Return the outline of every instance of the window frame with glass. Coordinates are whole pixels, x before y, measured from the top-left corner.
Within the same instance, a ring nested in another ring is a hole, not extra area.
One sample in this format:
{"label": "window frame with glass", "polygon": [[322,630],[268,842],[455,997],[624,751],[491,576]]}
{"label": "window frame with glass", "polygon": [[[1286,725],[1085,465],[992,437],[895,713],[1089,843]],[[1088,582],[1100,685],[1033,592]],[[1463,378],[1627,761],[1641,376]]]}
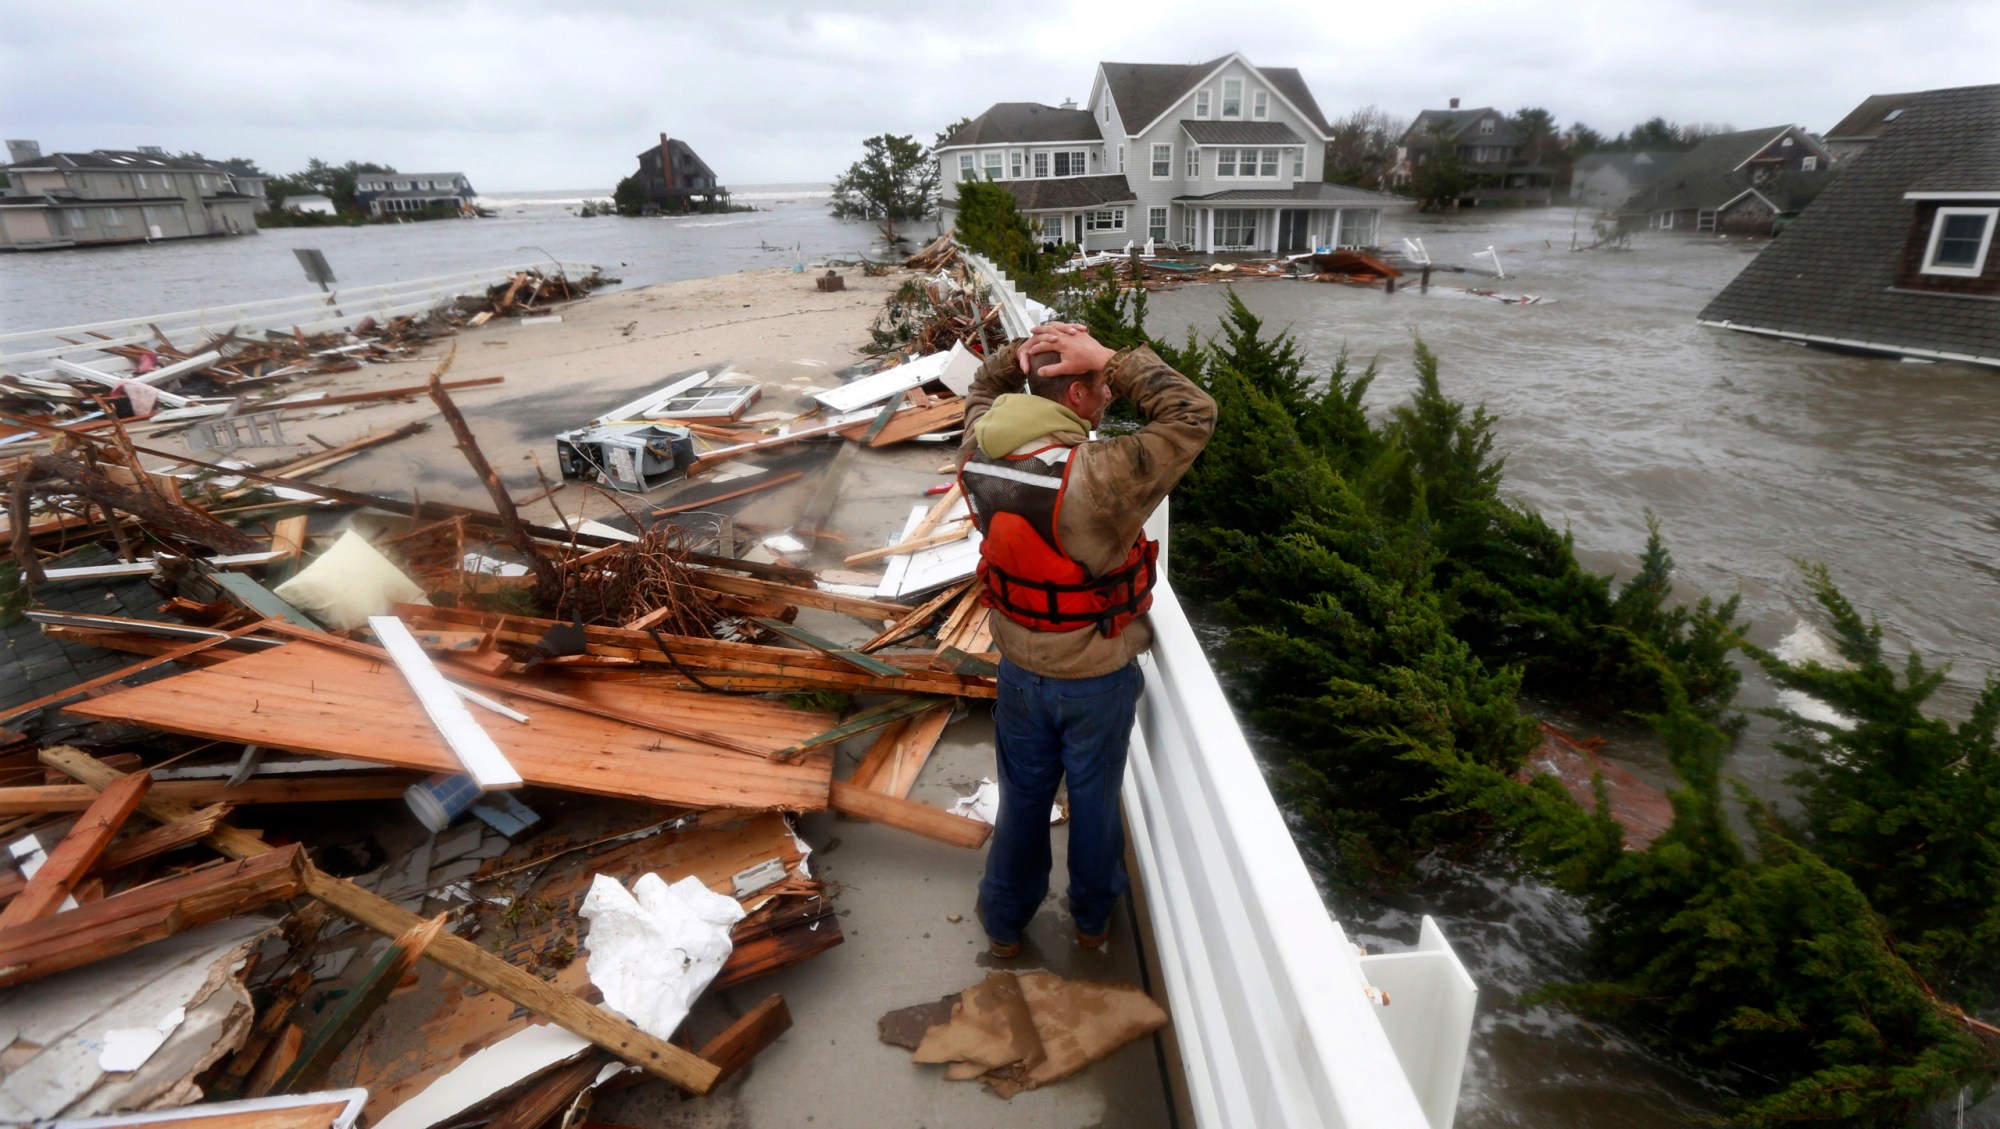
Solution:
{"label": "window frame with glass", "polygon": [[1171,143],[1152,143],[1150,153],[1150,174],[1152,179],[1157,180],[1171,179],[1173,164],[1173,147]]}
{"label": "window frame with glass", "polygon": [[1085,233],[1123,233],[1126,229],[1126,208],[1093,209],[1085,213]]}
{"label": "window frame with glass", "polygon": [[1156,205],[1148,207],[1148,242],[1161,243],[1167,242],[1169,226],[1169,208],[1165,205]]}
{"label": "window frame with glass", "polygon": [[1223,119],[1240,119],[1243,115],[1243,79],[1223,79],[1219,115]]}
{"label": "window frame with glass", "polygon": [[[1940,206],[1933,217],[1920,272],[1927,275],[1957,278],[1979,278],[1985,273],[1994,240],[1996,227],[2000,227],[2000,206]],[[1939,252],[1948,244],[1955,247],[1970,244],[1971,258],[1966,261],[1941,261]],[[1975,219],[1982,221],[1979,231],[1968,234],[1952,234],[1953,221]]]}

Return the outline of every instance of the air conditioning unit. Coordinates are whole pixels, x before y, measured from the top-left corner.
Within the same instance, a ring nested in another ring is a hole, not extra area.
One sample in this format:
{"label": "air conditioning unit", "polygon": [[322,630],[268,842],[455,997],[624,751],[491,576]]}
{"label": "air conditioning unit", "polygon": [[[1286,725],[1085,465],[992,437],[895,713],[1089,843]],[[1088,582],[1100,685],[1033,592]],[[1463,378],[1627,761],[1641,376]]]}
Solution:
{"label": "air conditioning unit", "polygon": [[597,481],[617,489],[635,492],[646,492],[683,473],[695,461],[692,432],[684,428],[640,424],[587,427],[556,435],[558,461],[565,478]]}

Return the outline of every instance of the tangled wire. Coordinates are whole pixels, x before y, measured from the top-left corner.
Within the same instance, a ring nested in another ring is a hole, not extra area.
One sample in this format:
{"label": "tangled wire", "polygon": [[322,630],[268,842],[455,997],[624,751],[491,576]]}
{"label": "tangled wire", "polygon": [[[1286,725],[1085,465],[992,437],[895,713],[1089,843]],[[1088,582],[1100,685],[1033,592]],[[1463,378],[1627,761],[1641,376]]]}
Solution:
{"label": "tangled wire", "polygon": [[586,624],[622,626],[657,611],[665,611],[654,623],[662,632],[707,636],[721,614],[704,591],[689,578],[684,531],[677,525],[666,522],[647,531],[638,540],[561,564],[562,590],[556,610],[560,619],[578,612]]}

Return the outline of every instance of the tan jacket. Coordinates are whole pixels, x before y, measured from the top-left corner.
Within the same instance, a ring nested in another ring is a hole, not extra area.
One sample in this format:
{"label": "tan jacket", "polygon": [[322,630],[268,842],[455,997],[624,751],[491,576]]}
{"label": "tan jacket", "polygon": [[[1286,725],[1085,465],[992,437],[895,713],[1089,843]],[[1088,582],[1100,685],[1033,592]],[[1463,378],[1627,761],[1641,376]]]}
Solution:
{"label": "tan jacket", "polygon": [[[1136,404],[1149,423],[1133,434],[1091,440],[1078,432],[1055,432],[1016,449],[1029,451],[1055,442],[1075,448],[1057,529],[1065,550],[1093,575],[1101,575],[1121,565],[1152,512],[1178,482],[1211,437],[1218,411],[1212,398],[1147,347],[1140,346],[1117,353],[1105,368],[1112,390]],[[1085,678],[1113,673],[1150,647],[1150,620],[1141,616],[1113,639],[1089,628],[1066,632],[1037,632],[995,613],[991,618],[996,645],[1003,656],[1022,668],[1048,677]],[[1000,395],[1027,391],[1011,344],[986,361],[969,389],[961,463],[975,450],[974,425]]]}

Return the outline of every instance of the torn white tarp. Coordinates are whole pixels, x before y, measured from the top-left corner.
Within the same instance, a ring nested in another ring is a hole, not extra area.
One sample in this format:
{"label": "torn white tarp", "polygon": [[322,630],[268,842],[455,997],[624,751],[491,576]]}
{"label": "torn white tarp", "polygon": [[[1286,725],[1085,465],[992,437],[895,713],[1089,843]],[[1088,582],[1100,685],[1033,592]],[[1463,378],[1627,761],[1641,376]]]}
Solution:
{"label": "torn white tarp", "polygon": [[99,1067],[107,1073],[134,1072],[144,1065],[186,1019],[186,1008],[177,1006],[151,1027],[115,1028],[105,1032],[102,1050],[99,1055]]}
{"label": "torn white tarp", "polygon": [[589,1041],[554,1025],[539,1025],[522,1029],[468,1057],[375,1123],[372,1129],[427,1129],[554,1065],[573,1059],[590,1048]]}
{"label": "torn white tarp", "polygon": [[[989,824],[995,824],[999,803],[998,783],[989,778],[983,778],[974,793],[961,797],[949,810],[954,814]],[[1050,823],[1061,823],[1064,817],[1062,808],[1059,804],[1052,807],[1050,815]]]}
{"label": "torn white tarp", "polygon": [[709,890],[697,877],[689,876],[669,885],[655,873],[642,874],[630,892],[609,876],[597,875],[579,911],[592,925],[587,939],[589,980],[602,991],[605,1004],[657,1038],[668,1039],[683,1021],[693,1001],[716,975],[732,950],[729,930],[746,915],[738,900]]}

